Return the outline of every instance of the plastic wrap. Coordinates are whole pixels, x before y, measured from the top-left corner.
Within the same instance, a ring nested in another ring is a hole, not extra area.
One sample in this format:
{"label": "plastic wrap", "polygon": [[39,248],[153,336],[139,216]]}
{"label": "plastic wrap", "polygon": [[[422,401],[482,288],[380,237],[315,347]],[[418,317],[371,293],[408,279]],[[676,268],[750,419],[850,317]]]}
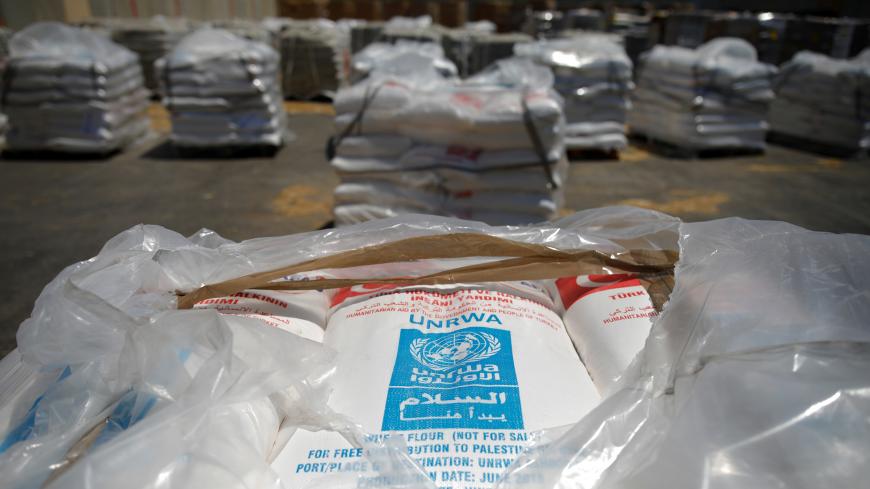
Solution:
{"label": "plastic wrap", "polygon": [[159,74],[164,101],[171,114],[172,130],[170,137],[174,144],[187,147],[242,146],[280,146],[287,136],[286,118],[278,75],[280,61],[278,53],[266,44],[243,39],[224,30],[203,28],[186,37],[165,57],[155,63]]}
{"label": "plastic wrap", "polygon": [[324,19],[308,21],[295,20],[286,23],[281,33],[281,69],[284,95],[292,98],[308,99],[318,96],[333,96],[343,81],[343,66],[346,61],[343,57],[344,53],[342,46],[347,33],[337,23]]}
{"label": "plastic wrap", "polygon": [[767,124],[766,120],[768,106],[773,97],[772,80],[777,68],[758,61],[754,48],[745,41],[733,38],[717,38],[693,50],[681,47],[657,46],[643,57],[637,86],[632,99],[633,108],[629,113],[628,121],[632,131],[678,147],[697,150],[723,148],[763,150]]}
{"label": "plastic wrap", "polygon": [[681,225],[681,258],[676,271],[676,286],[642,353],[621,388],[581,422],[516,462],[499,488],[628,487],[639,485],[683,487],[857,487],[869,476],[863,460],[868,438],[868,351],[866,263],[860,258],[870,252],[870,239],[864,236],[815,233],[782,223],[727,220]]}
{"label": "plastic wrap", "polygon": [[775,81],[776,98],[771,105],[770,115],[771,129],[779,133],[854,151],[870,147],[870,103],[862,94],[870,90],[870,49],[865,49],[860,55],[848,60],[833,59],[823,55],[806,51],[797,53],[793,59],[783,65]]}
{"label": "plastic wrap", "polygon": [[685,487],[859,487],[869,475],[863,460],[868,447],[868,313],[866,256],[870,250],[870,237],[809,232],[788,224],[735,219],[687,224],[657,212],[621,207],[582,212],[546,225],[506,227],[422,215],[370,222],[351,227],[231,243],[206,230],[187,238],[158,227],[140,225],[112,239],[95,258],[70,266],[46,287],[18,334],[19,350],[0,364],[0,413],[18,412],[14,425],[34,411],[32,430],[12,430],[21,440],[3,446],[0,461],[5,487],[282,487],[278,474],[270,467],[295,429],[335,432],[378,468],[375,480],[352,471],[330,478],[324,487],[355,486],[362,481],[383,488],[435,487],[398,437],[386,441],[371,437],[344,413],[333,412],[328,404],[333,353],[328,348],[247,317],[176,309],[254,286],[317,287],[348,279],[371,283],[390,276],[407,281],[444,274],[454,280],[482,270],[505,272],[509,263],[556,264],[559,272],[616,273],[642,263],[667,265],[680,241],[675,286],[642,351],[609,395],[574,426],[548,428],[530,438],[531,447],[491,486],[501,488],[670,486]]}
{"label": "plastic wrap", "polygon": [[514,51],[519,56],[526,57],[552,69],[555,79],[554,87],[565,100],[566,134],[566,147],[570,149],[593,149],[610,150],[627,148],[624,123],[629,106],[628,93],[633,88],[632,77],[632,64],[622,47],[604,35],[587,34],[569,39],[543,41],[515,46]]}
{"label": "plastic wrap", "polygon": [[434,70],[437,74],[445,78],[455,78],[458,73],[456,66],[444,56],[444,52],[439,44],[409,41],[398,41],[394,44],[380,43],[374,43],[367,46],[361,51],[355,54],[351,62],[351,82],[357,81],[368,76],[386,76],[435,77],[430,74],[421,74],[420,71]]}
{"label": "plastic wrap", "polygon": [[[502,60],[478,75],[463,81],[446,79],[433,68],[433,59],[423,55],[404,53],[405,47],[398,47],[399,57],[414,56],[422,66],[406,77],[395,76],[387,58],[387,69],[373,68],[369,77],[339,92],[335,100],[337,135],[333,141],[334,154],[330,161],[344,183],[336,192],[337,223],[341,225],[359,222],[373,216],[383,217],[413,212],[425,212],[485,221],[494,224],[524,224],[554,217],[562,204],[561,186],[564,182],[562,132],[562,100],[552,89],[553,78],[549,70],[524,59]],[[416,177],[410,174],[403,182],[416,184],[411,188],[396,185],[396,172],[420,172]],[[522,182],[515,178],[518,171],[528,172],[535,167],[541,177]],[[377,54],[382,48],[375,43],[360,54]]]}
{"label": "plastic wrap", "polygon": [[148,93],[144,88],[142,73],[134,53],[96,33],[51,22],[40,22],[32,25],[16,34],[10,41],[11,58],[5,76],[3,103],[9,118],[8,150],[54,150],[67,152],[106,153],[120,148],[140,138],[148,129],[146,114]]}

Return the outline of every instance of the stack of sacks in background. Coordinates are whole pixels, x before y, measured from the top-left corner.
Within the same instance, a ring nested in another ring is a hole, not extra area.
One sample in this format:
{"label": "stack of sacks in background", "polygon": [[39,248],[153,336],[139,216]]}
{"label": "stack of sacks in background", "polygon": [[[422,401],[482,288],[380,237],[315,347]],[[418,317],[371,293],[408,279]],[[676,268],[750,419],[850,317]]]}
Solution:
{"label": "stack of sacks in background", "polygon": [[590,34],[568,39],[543,41],[515,46],[515,51],[518,56],[528,57],[552,69],[555,79],[555,89],[564,97],[566,122],[565,145],[567,149],[621,150],[627,147],[625,132],[626,112],[630,105],[628,94],[633,87],[632,78],[632,63],[621,46],[608,37]]}
{"label": "stack of sacks in background", "polygon": [[[9,53],[9,40],[12,35],[12,30],[5,28],[0,28],[0,79],[5,79],[5,68],[8,61]],[[5,135],[8,125],[8,118],[4,113],[0,113],[0,144],[5,143]]]}
{"label": "stack of sacks in background", "polygon": [[265,44],[243,39],[223,30],[203,28],[184,38],[171,53],[157,62],[165,104],[171,113],[172,124],[171,141],[181,147],[248,146],[281,146],[286,130],[286,118],[278,79],[279,57],[277,52]]}
{"label": "stack of sacks in background", "polygon": [[14,35],[10,42],[11,57],[7,66],[3,97],[5,111],[9,118],[10,127],[7,137],[7,149],[15,151],[41,150],[86,153],[108,153],[123,147],[144,135],[149,127],[147,112],[149,93],[143,86],[143,78],[137,57],[134,53],[94,32],[53,22],[35,23]]}
{"label": "stack of sacks in background", "polygon": [[823,55],[806,51],[798,53],[792,60],[783,65],[775,83],[776,98],[771,105],[770,118],[771,130],[777,133],[825,144],[852,151],[870,148],[870,90],[870,49],[865,49],[860,55],[848,60],[833,59]]}
{"label": "stack of sacks in background", "polygon": [[442,47],[436,43],[399,40],[393,44],[378,42],[369,45],[353,57],[350,68],[349,82],[354,83],[368,77],[375,70],[381,75],[387,74],[396,69],[395,75],[402,75],[407,69],[403,60],[407,58],[409,63],[419,63],[426,59],[431,66],[444,78],[456,78],[458,74],[456,65],[446,59]]}
{"label": "stack of sacks in background", "polygon": [[563,119],[561,98],[552,90],[552,73],[530,61],[516,59],[500,62],[484,73],[462,82],[443,78],[430,57],[408,54],[397,58],[398,66],[385,63],[371,71],[368,78],[339,92],[335,102],[337,134],[333,141],[335,156],[330,162],[342,181],[335,191],[335,222],[340,225],[411,212],[456,216],[496,224],[513,224],[535,222],[554,218],[562,204],[562,186],[567,168],[562,141]]}
{"label": "stack of sacks in background", "polygon": [[195,28],[194,23],[182,18],[167,18],[160,15],[149,19],[116,19],[109,23],[112,33],[113,40],[138,54],[145,80],[145,85],[148,89],[153,91],[157,90],[158,84],[154,70],[154,64],[156,60],[164,56],[185,36],[192,32]]}
{"label": "stack of sacks in background", "polygon": [[277,51],[280,47],[279,42],[279,35],[271,29],[269,23],[265,22],[259,22],[247,19],[225,19],[208,22],[210,26],[217,29],[223,29],[239,37],[268,45]]}
{"label": "stack of sacks in background", "polygon": [[763,150],[768,126],[766,119],[769,103],[773,99],[772,80],[777,68],[758,61],[755,49],[747,41],[731,38],[718,38],[694,49],[671,46],[657,46],[644,56],[628,119],[631,131],[662,142],[690,150],[729,149]]}
{"label": "stack of sacks in background", "polygon": [[281,33],[281,57],[284,95],[291,98],[308,99],[320,96],[333,96],[342,81],[342,47],[343,43],[341,31],[336,23],[325,19],[307,21],[293,21],[286,24]]}
{"label": "stack of sacks in background", "polygon": [[525,34],[517,33],[494,33],[494,25],[485,21],[468,24],[464,28],[449,30],[443,37],[442,42],[448,58],[458,66],[462,77],[466,77],[476,74],[489,66],[496,61],[512,57],[515,44],[531,42],[533,38]]}
{"label": "stack of sacks in background", "polygon": [[446,30],[446,28],[433,23],[431,16],[409,17],[405,17],[398,16],[392,18],[384,24],[383,29],[378,38],[378,40],[385,42],[394,43],[400,40],[421,42],[426,43],[441,43],[442,37]]}

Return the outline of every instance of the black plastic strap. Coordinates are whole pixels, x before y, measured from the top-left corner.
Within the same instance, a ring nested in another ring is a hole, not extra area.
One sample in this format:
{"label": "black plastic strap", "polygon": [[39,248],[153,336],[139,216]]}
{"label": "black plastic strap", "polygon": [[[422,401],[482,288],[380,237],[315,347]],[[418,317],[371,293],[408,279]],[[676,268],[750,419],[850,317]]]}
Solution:
{"label": "black plastic strap", "polygon": [[538,156],[545,173],[548,183],[552,189],[557,189],[559,186],[554,178],[547,153],[543,145],[532,114],[528,106],[526,99],[527,92],[525,90],[521,95],[521,103],[523,111],[523,121],[526,129],[533,144],[534,149]]}
{"label": "black plastic strap", "polygon": [[327,160],[331,160],[335,157],[338,145],[356,129],[360,127],[365,113],[383,85],[379,85],[373,89],[368,88],[362,102],[360,109],[350,123],[339,135],[330,137],[327,142],[325,149]]}
{"label": "black plastic strap", "polygon": [[2,96],[0,96],[0,104],[4,108],[7,104],[8,94],[11,88],[12,79],[14,78],[16,69],[14,63],[8,63],[5,68],[3,72],[2,87]]}

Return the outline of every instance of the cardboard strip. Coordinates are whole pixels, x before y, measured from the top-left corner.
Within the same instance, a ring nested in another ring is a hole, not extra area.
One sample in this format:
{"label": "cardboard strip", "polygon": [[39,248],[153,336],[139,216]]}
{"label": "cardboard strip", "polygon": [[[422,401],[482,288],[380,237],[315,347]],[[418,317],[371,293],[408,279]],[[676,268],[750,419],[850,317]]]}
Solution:
{"label": "cardboard strip", "polygon": [[[257,273],[205,286],[186,294],[178,293],[178,309],[189,309],[196,303],[207,299],[226,296],[248,289],[274,289],[293,290],[333,288],[364,283],[398,283],[415,285],[544,279],[583,273],[600,273],[603,267],[625,272],[652,273],[672,270],[678,253],[671,251],[632,250],[616,258],[595,250],[564,251],[537,244],[522,243],[483,234],[467,233],[415,237],[340,253],[269,271]],[[429,259],[467,258],[465,257],[509,257],[503,260],[448,270],[422,277],[370,278],[273,283],[277,279],[298,273],[327,269],[351,268],[361,266]]]}

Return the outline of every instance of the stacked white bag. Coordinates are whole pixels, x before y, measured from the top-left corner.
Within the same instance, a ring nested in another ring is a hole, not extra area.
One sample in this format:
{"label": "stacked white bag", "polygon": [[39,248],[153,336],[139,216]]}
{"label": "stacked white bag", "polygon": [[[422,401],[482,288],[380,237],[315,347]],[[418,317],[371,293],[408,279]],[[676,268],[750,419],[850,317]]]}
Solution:
{"label": "stacked white bag", "polygon": [[561,99],[552,89],[552,73],[528,60],[511,60],[498,63],[488,71],[465,81],[443,78],[430,56],[408,52],[394,58],[395,63],[379,64],[366,79],[339,92],[335,102],[337,133],[331,164],[342,180],[335,193],[335,218],[338,225],[412,212],[454,216],[498,224],[515,224],[541,221],[554,217],[562,204],[561,184],[567,171],[561,129],[564,120]]}
{"label": "stacked white bag", "polygon": [[515,46],[515,53],[519,56],[528,57],[552,69],[555,77],[555,88],[564,99],[566,124],[565,137],[565,146],[569,149],[621,150],[627,147],[625,132],[626,111],[631,106],[627,95],[633,87],[632,76],[632,64],[623,47],[604,35],[589,34],[567,39],[541,41]]}
{"label": "stacked white bag", "polygon": [[286,131],[286,121],[278,75],[280,60],[277,52],[265,44],[241,38],[223,30],[203,28],[184,38],[170,54],[156,62],[165,103],[171,114],[172,124],[171,141],[177,145],[187,147],[242,146],[280,146]]}
{"label": "stacked white bag", "polygon": [[149,93],[144,87],[139,60],[134,53],[96,33],[53,22],[35,23],[14,35],[10,42],[11,56],[6,70],[3,99],[4,109],[9,118],[10,128],[7,138],[7,149],[15,151],[42,150],[87,153],[107,153],[125,146],[143,135],[148,129],[149,123],[146,115]]}
{"label": "stacked white bag", "polygon": [[758,61],[755,49],[747,41],[731,38],[717,38],[693,50],[674,46],[657,46],[644,57],[639,79],[633,97],[633,108],[629,114],[629,124],[632,131],[681,148],[700,150],[721,148],[763,150],[765,146],[765,134],[768,128],[766,120],[768,105],[773,98],[772,79],[776,72],[774,67]]}
{"label": "stacked white bag", "polygon": [[866,95],[870,92],[870,49],[865,49],[859,56],[848,60],[833,59],[824,55],[806,51],[800,52],[782,67],[775,84],[776,98],[771,105],[770,120],[772,131],[850,150],[867,149],[870,145],[870,100]]}
{"label": "stacked white bag", "polygon": [[167,18],[159,15],[151,18],[130,18],[110,19],[105,23],[111,30],[112,39],[136,53],[139,57],[145,79],[145,86],[150,90],[157,90],[158,84],[154,67],[156,60],[166,55],[185,36],[191,33],[195,27],[194,23],[184,18]]}

